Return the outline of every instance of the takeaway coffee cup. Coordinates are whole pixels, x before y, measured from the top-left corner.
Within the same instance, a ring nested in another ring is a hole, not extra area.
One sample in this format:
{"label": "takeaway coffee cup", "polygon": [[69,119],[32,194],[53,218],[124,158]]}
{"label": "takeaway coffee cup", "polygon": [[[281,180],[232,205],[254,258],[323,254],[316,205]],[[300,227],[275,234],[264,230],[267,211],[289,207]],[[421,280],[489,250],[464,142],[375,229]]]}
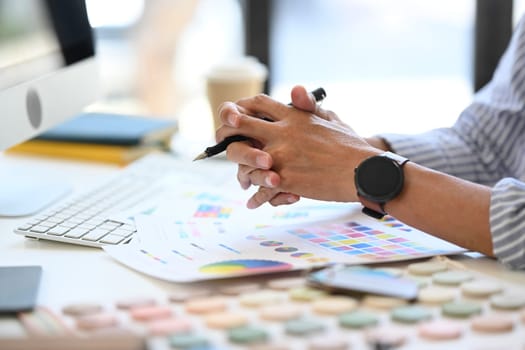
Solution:
{"label": "takeaway coffee cup", "polygon": [[267,68],[253,57],[245,57],[243,58],[218,65],[212,68],[206,78],[207,84],[207,96],[213,115],[213,123],[215,130],[222,124],[219,118],[218,109],[221,104],[226,101],[236,101],[242,98],[253,96],[262,92],[267,76]]}

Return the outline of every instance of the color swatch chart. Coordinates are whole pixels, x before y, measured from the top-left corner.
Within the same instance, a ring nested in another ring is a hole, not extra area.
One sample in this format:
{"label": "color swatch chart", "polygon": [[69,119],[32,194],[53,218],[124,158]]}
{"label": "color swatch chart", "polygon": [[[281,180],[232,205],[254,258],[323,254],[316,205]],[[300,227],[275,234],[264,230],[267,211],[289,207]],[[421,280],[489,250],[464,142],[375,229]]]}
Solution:
{"label": "color swatch chart", "polygon": [[[376,227],[370,227],[355,221],[350,221],[342,223],[329,223],[325,225],[294,229],[287,231],[295,236],[305,240],[312,244],[338,252],[351,257],[356,257],[361,259],[378,261],[387,260],[399,260],[409,256],[423,256],[444,254],[448,252],[448,247],[436,247],[420,240],[415,241],[405,236],[379,229]],[[383,221],[387,227],[394,227],[406,233],[414,230],[396,221],[390,217]]]}
{"label": "color swatch chart", "polygon": [[[358,264],[416,259],[421,257],[461,253],[464,249],[410,227],[390,217],[380,220],[370,218],[361,213],[359,206],[350,206],[346,217],[335,220],[313,221],[290,225],[270,227],[259,229],[242,225],[235,226],[231,225],[218,226],[207,220],[186,222],[161,222],[157,217],[142,217],[137,222],[137,231],[140,238],[140,244],[103,248],[113,257],[122,263],[137,270],[162,279],[178,282],[185,282],[310,268],[333,263]],[[191,234],[181,235],[183,231]]]}

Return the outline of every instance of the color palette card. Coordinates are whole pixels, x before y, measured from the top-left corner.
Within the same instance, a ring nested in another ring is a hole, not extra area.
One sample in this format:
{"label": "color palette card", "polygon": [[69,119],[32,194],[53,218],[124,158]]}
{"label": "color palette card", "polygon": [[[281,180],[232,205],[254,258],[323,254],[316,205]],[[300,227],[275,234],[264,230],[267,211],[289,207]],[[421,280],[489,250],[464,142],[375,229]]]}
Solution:
{"label": "color palette card", "polygon": [[[221,227],[204,221],[184,222],[165,221],[159,225],[159,218],[152,217],[139,219],[137,228],[143,237],[131,245],[104,248],[112,257],[127,266],[146,274],[169,281],[184,282],[278,272],[316,267],[334,263],[357,264],[364,264],[414,259],[430,256],[461,253],[464,249],[410,227],[388,216],[381,220],[371,218],[361,213],[360,205],[346,205],[346,215],[336,219],[300,222],[289,225],[276,225],[265,228],[256,228],[243,225],[226,225]],[[181,235],[182,230],[188,234]]]}

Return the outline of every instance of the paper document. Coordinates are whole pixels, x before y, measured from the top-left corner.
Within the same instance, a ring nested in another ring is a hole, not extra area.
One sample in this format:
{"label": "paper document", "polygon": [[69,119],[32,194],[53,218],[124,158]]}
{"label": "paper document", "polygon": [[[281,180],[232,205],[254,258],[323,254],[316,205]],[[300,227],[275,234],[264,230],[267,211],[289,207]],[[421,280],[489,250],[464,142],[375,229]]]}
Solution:
{"label": "paper document", "polygon": [[[242,216],[234,218],[233,211],[224,218],[199,219],[195,217],[178,220],[175,214],[171,217],[150,215],[136,216],[138,239],[131,245],[103,247],[111,256],[123,264],[143,273],[168,281],[185,282],[286,271],[316,267],[334,263],[363,264],[414,259],[430,256],[461,253],[464,249],[410,227],[388,216],[379,221],[362,214],[358,204],[337,205],[324,203],[324,206],[334,206],[329,210],[316,201],[319,206],[291,206],[284,209],[303,213],[303,217],[298,216],[284,219],[271,215],[272,210],[283,210],[269,206],[259,212],[257,219]],[[251,210],[252,215],[257,215],[257,210]]]}

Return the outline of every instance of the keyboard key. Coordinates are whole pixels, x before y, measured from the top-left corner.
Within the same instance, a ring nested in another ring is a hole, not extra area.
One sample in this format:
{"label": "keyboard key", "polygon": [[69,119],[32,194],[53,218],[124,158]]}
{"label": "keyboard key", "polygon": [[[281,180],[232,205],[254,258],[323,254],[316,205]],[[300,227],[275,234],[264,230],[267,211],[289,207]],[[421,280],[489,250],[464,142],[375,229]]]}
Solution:
{"label": "keyboard key", "polygon": [[49,221],[50,220],[47,220],[42,222],[38,225],[41,226],[47,227],[51,228],[56,226],[57,224],[57,223]]}
{"label": "keyboard key", "polygon": [[97,228],[89,232],[84,236],[82,238],[83,240],[92,241],[97,241],[109,233],[107,230],[103,230]]}
{"label": "keyboard key", "polygon": [[108,244],[117,244],[124,240],[127,237],[123,237],[112,233],[110,234],[109,234],[100,240],[101,243]]}
{"label": "keyboard key", "polygon": [[58,236],[64,235],[66,233],[71,229],[68,227],[62,226],[60,225],[50,229],[48,232],[48,234]]}
{"label": "keyboard key", "polygon": [[46,233],[50,229],[49,227],[37,225],[30,229],[31,232],[40,233]]}
{"label": "keyboard key", "polygon": [[130,236],[136,231],[130,231],[125,229],[119,228],[117,228],[111,232],[112,235],[121,236],[119,237],[125,238]]}
{"label": "keyboard key", "polygon": [[83,236],[89,232],[87,229],[78,228],[78,227],[70,230],[65,236],[65,237],[72,238],[79,238]]}
{"label": "keyboard key", "polygon": [[26,231],[30,230],[31,226],[32,227],[34,226],[30,224],[25,224],[23,225],[18,227],[17,229],[19,230]]}

